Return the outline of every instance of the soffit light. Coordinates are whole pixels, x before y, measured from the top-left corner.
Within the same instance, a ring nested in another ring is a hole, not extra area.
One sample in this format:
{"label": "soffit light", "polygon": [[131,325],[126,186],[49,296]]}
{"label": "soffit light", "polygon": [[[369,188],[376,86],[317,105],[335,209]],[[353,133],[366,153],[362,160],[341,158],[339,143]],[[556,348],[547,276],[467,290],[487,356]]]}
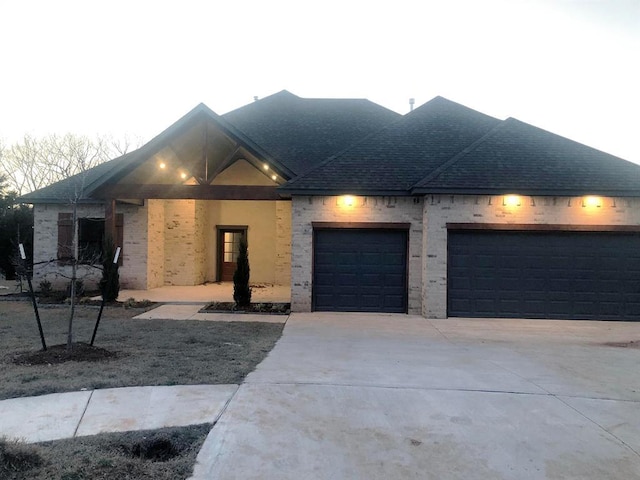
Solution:
{"label": "soffit light", "polygon": [[342,197],[342,204],[347,207],[350,207],[354,205],[355,203],[355,197],[352,195],[345,195],[343,196]]}
{"label": "soffit light", "polygon": [[603,201],[602,202],[602,197],[596,196],[585,196],[582,200],[582,207],[587,208],[598,208],[602,207]]}
{"label": "soffit light", "polygon": [[521,197],[518,195],[512,194],[508,194],[510,195],[505,195],[503,198],[503,206],[511,207],[520,206],[521,204]]}

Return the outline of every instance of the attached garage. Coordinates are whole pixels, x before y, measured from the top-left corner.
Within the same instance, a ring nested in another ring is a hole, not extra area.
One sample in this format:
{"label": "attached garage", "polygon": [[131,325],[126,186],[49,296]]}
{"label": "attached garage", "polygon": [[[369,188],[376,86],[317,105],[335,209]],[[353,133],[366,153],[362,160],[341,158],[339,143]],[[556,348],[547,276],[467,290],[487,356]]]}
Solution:
{"label": "attached garage", "polygon": [[405,313],[407,309],[407,259],[408,225],[397,224],[392,227],[380,228],[330,228],[314,226],[313,251],[313,274],[312,309],[319,311],[344,311]]}
{"label": "attached garage", "polygon": [[448,229],[447,295],[448,317],[491,317],[573,319],[640,320],[640,233],[621,231],[508,231],[500,230]]}

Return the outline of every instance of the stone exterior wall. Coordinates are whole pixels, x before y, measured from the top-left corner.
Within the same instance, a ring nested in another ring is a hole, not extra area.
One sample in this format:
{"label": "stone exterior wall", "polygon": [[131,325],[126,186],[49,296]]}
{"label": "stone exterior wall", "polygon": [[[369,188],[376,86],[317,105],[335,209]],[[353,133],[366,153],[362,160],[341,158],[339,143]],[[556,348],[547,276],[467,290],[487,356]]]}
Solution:
{"label": "stone exterior wall", "polygon": [[601,207],[583,207],[583,197],[538,197],[520,196],[520,205],[504,206],[504,196],[468,196],[435,195],[424,198],[424,231],[425,239],[423,251],[424,264],[423,279],[423,297],[422,314],[429,318],[446,318],[447,306],[447,223],[525,224],[574,225],[640,225],[640,199],[603,198]]}
{"label": "stone exterior wall", "polygon": [[[72,206],[64,204],[34,205],[34,220],[36,228],[34,230],[34,287],[37,289],[41,281],[46,280],[50,281],[54,289],[63,289],[68,285],[71,274],[71,266],[63,265],[57,261],[58,239],[58,213],[72,213]],[[124,218],[123,233],[123,264],[120,268],[121,288],[146,288],[147,211],[145,207],[117,204],[116,213],[122,213]],[[100,271],[92,267],[81,265],[78,270],[77,278],[82,279],[86,288],[95,288],[101,277]],[[78,205],[78,217],[104,218],[105,210],[104,205],[83,205]]]}
{"label": "stone exterior wall", "polygon": [[361,222],[374,223],[378,222],[409,223],[408,280],[408,313],[419,315],[422,311],[422,221],[423,212],[422,199],[415,199],[411,197],[356,197],[353,206],[345,206],[337,196],[318,197],[304,196],[295,196],[292,201],[292,243],[291,268],[292,310],[299,312],[310,311],[312,306],[313,222]]}
{"label": "stone exterior wall", "polygon": [[196,200],[165,200],[164,205],[165,223],[164,240],[165,244],[164,267],[164,285],[196,285],[195,264],[195,253],[196,249],[194,236],[195,232],[195,204]]}
{"label": "stone exterior wall", "polygon": [[212,241],[213,235],[208,235],[209,231],[209,225],[207,211],[207,202],[202,200],[196,200],[194,208],[193,256],[192,260],[194,268],[194,281],[196,285],[204,283],[207,279],[207,265],[208,261],[207,254],[207,241]]}
{"label": "stone exterior wall", "polygon": [[160,287],[164,285],[165,244],[165,209],[163,200],[150,199],[146,202],[148,210],[147,259],[147,284],[145,288],[147,289]]}
{"label": "stone exterior wall", "polygon": [[601,197],[601,205],[596,207],[583,206],[583,197],[536,197],[520,196],[519,205],[504,205],[504,196],[448,195],[432,195],[419,200],[417,205],[415,199],[407,197],[357,197],[353,207],[347,208],[340,204],[339,197],[319,197],[295,196],[292,203],[292,260],[291,264],[292,292],[292,310],[297,311],[310,311],[312,298],[313,229],[312,222],[394,222],[411,224],[409,242],[409,313],[417,313],[429,318],[446,318],[447,308],[447,223],[550,225],[593,226],[640,225],[640,199]]}
{"label": "stone exterior wall", "polygon": [[276,223],[275,266],[275,276],[274,283],[280,285],[287,285],[291,284],[291,236],[292,210],[290,201],[276,201],[275,210]]}

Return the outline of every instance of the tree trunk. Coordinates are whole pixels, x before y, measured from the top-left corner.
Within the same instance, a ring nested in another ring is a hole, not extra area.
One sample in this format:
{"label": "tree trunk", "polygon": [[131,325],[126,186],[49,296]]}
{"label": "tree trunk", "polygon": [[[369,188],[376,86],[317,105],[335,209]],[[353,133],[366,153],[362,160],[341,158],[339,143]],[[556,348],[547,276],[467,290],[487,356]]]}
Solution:
{"label": "tree trunk", "polygon": [[77,276],[78,253],[77,248],[78,235],[77,224],[77,201],[73,203],[72,224],[72,243],[71,247],[72,257],[72,271],[70,291],[70,311],[68,325],[67,345],[66,348],[67,352],[71,352],[73,347],[73,323],[75,311],[76,284]]}

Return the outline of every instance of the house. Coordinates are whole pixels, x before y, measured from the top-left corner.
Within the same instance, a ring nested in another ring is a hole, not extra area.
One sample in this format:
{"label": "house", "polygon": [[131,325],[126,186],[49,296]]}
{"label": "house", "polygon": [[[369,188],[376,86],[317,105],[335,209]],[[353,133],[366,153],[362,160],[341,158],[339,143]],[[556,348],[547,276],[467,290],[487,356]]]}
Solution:
{"label": "house", "polygon": [[[245,235],[249,245],[253,281],[291,285],[292,310],[403,312],[441,319],[450,316],[603,319],[638,319],[640,312],[640,166],[513,119],[499,120],[438,96],[403,117],[365,100],[303,99],[284,91],[219,117],[202,104],[141,148],[92,170],[83,177],[79,242],[86,248],[110,231],[123,246],[122,285],[148,289],[163,285],[194,285],[207,281],[226,281],[232,274],[238,239]],[[35,208],[34,262],[64,258],[69,246],[69,188],[74,178],[24,196]],[[35,276],[55,275],[68,266],[57,260]]]}

